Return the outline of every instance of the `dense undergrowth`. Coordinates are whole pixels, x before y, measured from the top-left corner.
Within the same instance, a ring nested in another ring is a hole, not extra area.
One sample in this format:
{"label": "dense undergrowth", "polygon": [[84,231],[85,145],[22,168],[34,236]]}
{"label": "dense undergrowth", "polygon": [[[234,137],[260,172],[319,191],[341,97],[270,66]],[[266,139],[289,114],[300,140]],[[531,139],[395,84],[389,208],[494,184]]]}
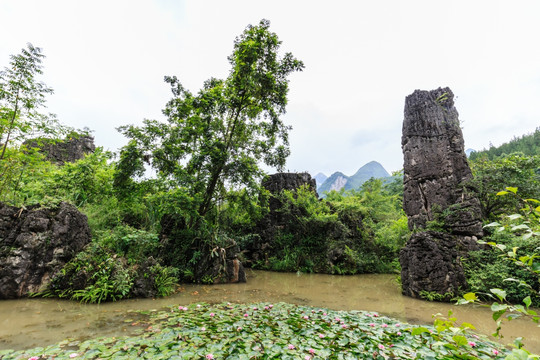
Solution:
{"label": "dense undergrowth", "polygon": [[[186,218],[183,195],[167,188],[155,178],[132,183],[132,192],[120,195],[114,185],[117,164],[111,154],[98,149],[77,162],[58,166],[42,160],[34,162],[20,177],[17,191],[3,195],[4,200],[17,205],[39,204],[52,207],[60,201],[68,201],[77,205],[88,217],[93,237],[92,245],[70,262],[54,281],[46,294],[94,302],[113,300],[144,295],[136,289],[145,281],[154,283],[152,296],[166,295],[174,291],[176,282],[203,281],[194,277],[196,264],[206,253],[233,241],[245,251],[261,240],[258,224],[268,213],[268,193],[261,189],[255,194],[244,190],[229,191],[226,198],[202,221],[199,230],[181,228],[173,244],[160,237],[164,216],[172,217],[181,223]],[[409,235],[406,218],[401,207],[402,185],[398,179],[386,185],[377,180],[369,180],[360,191],[330,192],[323,201],[307,189],[283,193],[277,196],[282,205],[278,212],[283,220],[265,256],[254,259],[247,250],[241,257],[242,263],[255,268],[279,271],[321,272],[335,274],[399,272],[398,254]],[[502,258],[492,250],[487,249],[473,254],[465,264],[469,285],[481,297],[494,287],[506,289],[510,301],[520,300],[527,290],[516,282],[503,281],[508,278],[525,279],[537,291],[538,285],[536,277]],[[472,162],[476,187],[485,191],[499,189],[501,171],[512,184],[523,186],[524,196],[533,198],[540,188],[535,169],[539,160],[517,154],[490,162]],[[493,196],[481,197],[484,208],[489,208],[487,222],[517,211],[523,206],[517,199]],[[537,236],[523,241],[519,232],[503,234],[486,229],[486,240],[521,248],[520,252],[534,252],[539,245]],[[538,296],[533,294],[533,304],[539,304]],[[204,282],[214,282],[215,278],[206,278]]]}

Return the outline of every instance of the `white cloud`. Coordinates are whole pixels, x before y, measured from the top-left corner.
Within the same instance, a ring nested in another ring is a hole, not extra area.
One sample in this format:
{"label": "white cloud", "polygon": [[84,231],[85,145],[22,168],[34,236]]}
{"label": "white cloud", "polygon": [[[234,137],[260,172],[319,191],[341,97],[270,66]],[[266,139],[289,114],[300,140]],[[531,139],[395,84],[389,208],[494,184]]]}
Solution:
{"label": "white cloud", "polygon": [[[287,167],[292,170],[353,173],[367,161],[378,160],[390,171],[401,168],[400,135],[405,97],[416,89],[431,89],[449,85],[457,96],[456,105],[463,121],[466,146],[479,149],[488,146],[490,141],[496,145],[534,129],[539,123],[540,111],[536,103],[540,93],[540,47],[536,46],[540,27],[540,3],[534,0],[514,2],[484,0],[442,2],[429,0],[417,1],[276,1],[268,2],[238,1],[133,1],[5,0],[0,5],[5,32],[0,49],[0,67],[7,64],[9,54],[18,53],[27,41],[45,49],[45,82],[57,91],[49,100],[49,110],[70,126],[94,128],[97,144],[113,150],[124,144],[124,139],[113,128],[130,123],[140,123],[143,118],[160,118],[162,108],[170,96],[163,75],[177,75],[186,87],[195,92],[208,77],[225,77],[229,69],[227,56],[231,53],[234,39],[248,25],[267,17],[282,41],[284,51],[290,51],[305,62],[306,71],[292,75],[288,114],[284,119],[294,127],[291,139],[292,154]],[[360,141],[360,134],[369,134],[370,142]]]}

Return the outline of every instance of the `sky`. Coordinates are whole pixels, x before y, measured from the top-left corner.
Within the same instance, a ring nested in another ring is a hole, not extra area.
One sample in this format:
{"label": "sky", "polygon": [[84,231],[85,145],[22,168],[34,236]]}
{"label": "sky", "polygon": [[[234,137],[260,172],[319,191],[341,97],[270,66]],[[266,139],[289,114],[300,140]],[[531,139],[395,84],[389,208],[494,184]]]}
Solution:
{"label": "sky", "polygon": [[250,24],[256,25],[263,18],[271,21],[270,29],[282,40],[281,53],[291,52],[306,65],[304,71],[291,74],[288,108],[282,120],[293,128],[290,134],[291,153],[285,170],[331,174],[338,171],[351,175],[368,161],[378,161],[390,172],[402,169],[401,135],[405,97],[416,89],[429,90],[449,86],[455,94],[455,105],[460,115],[466,147],[478,150],[499,145],[521,135],[533,132],[540,124],[540,20],[540,1],[455,0],[451,1],[413,0],[344,1],[292,0],[259,1],[255,0],[198,0],[186,1],[164,0],[0,0],[2,31],[0,35],[0,69],[7,67],[10,54],[17,54],[29,43],[42,48],[45,55],[43,81],[55,91],[47,100],[47,111],[55,114],[63,124],[77,128],[87,127],[94,131],[96,145],[115,152],[128,142],[115,128],[129,124],[142,124],[143,119],[166,120],[160,112],[172,95],[163,77],[176,75],[187,89],[195,93],[209,77],[226,78],[230,69],[227,57],[232,53],[234,40]]}

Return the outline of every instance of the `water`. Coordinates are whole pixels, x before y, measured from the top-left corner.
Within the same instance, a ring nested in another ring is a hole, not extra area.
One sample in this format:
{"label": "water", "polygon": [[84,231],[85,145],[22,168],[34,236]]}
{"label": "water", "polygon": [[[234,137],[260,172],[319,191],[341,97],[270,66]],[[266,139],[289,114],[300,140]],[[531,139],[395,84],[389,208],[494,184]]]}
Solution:
{"label": "water", "polygon": [[[249,271],[247,284],[205,285],[184,285],[178,293],[163,299],[137,299],[94,305],[51,299],[0,300],[0,349],[22,349],[51,344],[69,338],[80,340],[101,336],[114,336],[129,335],[134,328],[131,323],[141,316],[134,310],[157,310],[174,305],[185,305],[196,302],[218,303],[225,302],[247,303],[256,302],[283,302],[342,310],[362,310],[375,311],[412,324],[433,324],[432,315],[438,313],[447,314],[451,309],[459,320],[474,324],[479,332],[487,334],[494,332],[496,327],[488,308],[476,306],[456,306],[444,303],[431,303],[402,296],[394,275],[379,275],[336,276],[319,274],[299,274]],[[540,354],[540,328],[529,320],[517,319],[503,324],[504,343],[508,343],[518,336],[524,336],[527,349]]]}

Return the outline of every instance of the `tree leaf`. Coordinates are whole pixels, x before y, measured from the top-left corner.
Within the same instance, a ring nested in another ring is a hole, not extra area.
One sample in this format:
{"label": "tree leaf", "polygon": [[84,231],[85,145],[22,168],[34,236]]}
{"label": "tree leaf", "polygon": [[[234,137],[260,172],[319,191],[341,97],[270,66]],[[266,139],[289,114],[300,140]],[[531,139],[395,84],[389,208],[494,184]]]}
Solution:
{"label": "tree leaf", "polygon": [[470,292],[463,295],[463,298],[468,301],[473,302],[478,300],[478,298],[475,293],[471,292]]}
{"label": "tree leaf", "polygon": [[490,293],[491,292],[497,296],[501,301],[506,300],[506,295],[507,295],[506,291],[502,290],[503,289],[493,288],[495,289],[490,289]]}

